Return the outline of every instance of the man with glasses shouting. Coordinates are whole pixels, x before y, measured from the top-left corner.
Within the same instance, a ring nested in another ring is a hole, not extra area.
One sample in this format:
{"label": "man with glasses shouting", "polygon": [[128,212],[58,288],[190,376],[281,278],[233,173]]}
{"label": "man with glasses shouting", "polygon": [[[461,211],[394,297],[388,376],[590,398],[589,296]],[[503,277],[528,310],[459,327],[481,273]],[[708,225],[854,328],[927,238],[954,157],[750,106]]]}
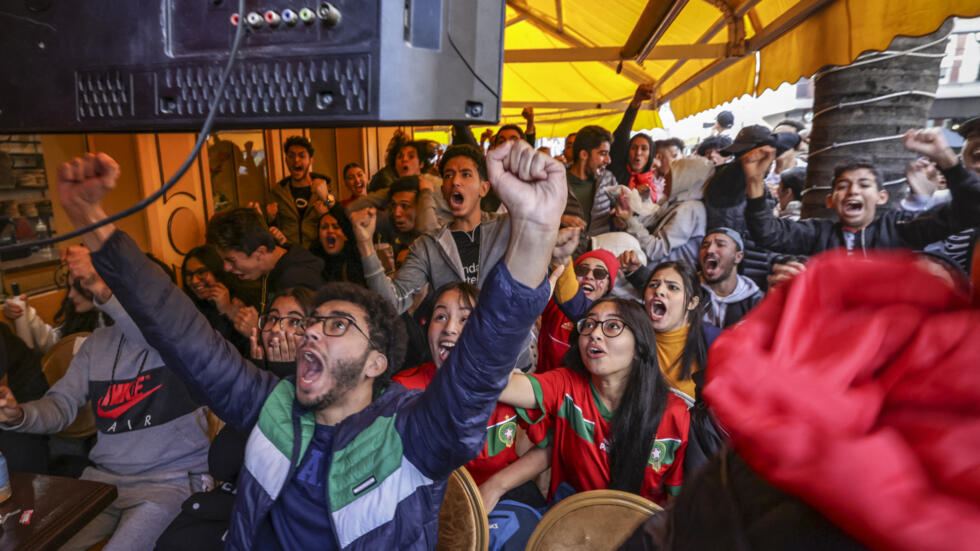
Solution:
{"label": "man with glasses shouting", "polygon": [[[546,275],[567,193],[563,166],[520,141],[495,148],[487,158],[490,181],[512,216],[508,250],[483,287],[481,298],[455,348],[425,392],[409,392],[400,385],[388,385],[390,374],[400,369],[407,338],[393,306],[377,294],[346,283],[330,283],[318,290],[312,315],[303,320],[303,339],[297,351],[296,374],[282,379],[253,366],[208,326],[207,322],[125,233],[108,224],[84,235],[96,267],[151,344],[171,367],[229,424],[250,434],[226,545],[227,549],[434,549],[438,514],[449,473],[478,454],[486,434],[486,424],[527,334],[551,294]],[[58,173],[59,197],[72,223],[78,227],[106,218],[100,201],[116,184],[119,167],[108,155],[89,155],[61,166]]]}

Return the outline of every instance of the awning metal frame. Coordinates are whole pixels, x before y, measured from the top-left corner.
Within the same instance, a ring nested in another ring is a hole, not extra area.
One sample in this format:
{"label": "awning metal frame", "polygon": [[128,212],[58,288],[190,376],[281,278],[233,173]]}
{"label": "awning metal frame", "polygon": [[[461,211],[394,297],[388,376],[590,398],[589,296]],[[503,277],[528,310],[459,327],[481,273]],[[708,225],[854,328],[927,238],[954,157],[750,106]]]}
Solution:
{"label": "awning metal frame", "polygon": [[[505,51],[505,63],[601,62],[638,84],[651,82],[651,77],[628,61],[640,64],[647,60],[676,60],[654,84],[656,105],[669,101],[701,84],[749,55],[755,54],[834,1],[830,0],[801,0],[764,28],[755,8],[762,0],[701,0],[717,8],[723,14],[693,44],[677,45],[657,45],[690,0],[649,0],[626,44],[622,47],[594,45],[565,24],[562,0],[555,0],[556,19],[532,7],[523,0],[507,0],[507,5],[517,13],[507,24],[526,21],[565,44],[569,48],[514,49]],[[589,102],[504,102],[506,107],[518,104],[544,108],[575,109],[603,109],[619,107],[622,101],[598,104]],[[715,60],[666,91],[662,87],[689,61],[698,59]],[[727,41],[723,43],[709,43],[722,29],[727,29]],[[753,28],[754,36],[746,39],[745,18]]]}

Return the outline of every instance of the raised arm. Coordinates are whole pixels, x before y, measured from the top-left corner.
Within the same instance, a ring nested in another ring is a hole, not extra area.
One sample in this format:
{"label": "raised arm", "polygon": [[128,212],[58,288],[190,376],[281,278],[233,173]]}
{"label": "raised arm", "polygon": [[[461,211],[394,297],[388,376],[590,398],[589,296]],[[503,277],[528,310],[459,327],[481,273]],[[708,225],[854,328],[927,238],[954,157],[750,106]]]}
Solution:
{"label": "raised arm", "polygon": [[[610,170],[615,174],[619,184],[625,185],[628,180],[628,173],[627,168],[630,138],[630,134],[640,107],[644,101],[650,100],[653,96],[653,83],[645,83],[639,85],[630,103],[624,113],[621,121],[613,133],[613,141],[610,151]],[[649,155],[653,156],[655,152],[651,151]]]}
{"label": "raised arm", "polygon": [[911,219],[898,224],[897,228],[903,239],[914,246],[923,247],[929,243],[942,239],[955,232],[980,225],[980,176],[964,167],[948,144],[939,128],[918,130],[910,130],[903,138],[906,148],[929,157],[938,167],[946,178],[951,197],[950,202],[930,209]]}
{"label": "raised arm", "polygon": [[490,181],[510,212],[512,228],[508,248],[503,262],[493,266],[480,294],[480,299],[453,350],[426,390],[404,418],[407,450],[413,460],[432,476],[444,476],[476,455],[484,444],[487,422],[535,321],[543,310],[550,294],[550,286],[546,277],[566,192],[564,170],[557,162],[533,150],[525,142],[510,142],[494,150],[488,160]]}
{"label": "raised arm", "polygon": [[[262,403],[279,379],[259,370],[242,358],[234,347],[213,330],[186,295],[177,288],[160,268],[146,257],[125,233],[108,224],[86,234],[82,237],[91,252],[93,265],[139,329],[148,344],[158,352],[168,367],[174,369],[184,381],[201,395],[223,420],[242,430],[248,429],[257,418]],[[101,204],[102,198],[115,187],[119,172],[118,165],[106,154],[89,155],[61,165],[58,172],[58,189],[61,203],[74,226],[79,227],[104,219],[106,215]]]}
{"label": "raised arm", "polygon": [[775,148],[767,145],[748,152],[742,157],[741,162],[745,176],[747,199],[745,209],[746,223],[753,240],[761,248],[788,254],[811,254],[817,236],[817,225],[810,221],[794,222],[786,219],[776,218],[766,200],[764,179],[767,170],[775,156]]}
{"label": "raised arm", "polygon": [[410,247],[404,263],[392,277],[388,277],[375,249],[372,239],[375,232],[377,221],[376,209],[371,208],[351,213],[350,217],[368,288],[378,293],[390,302],[401,315],[412,306],[414,297],[429,281],[429,263],[423,242],[424,237],[417,239]]}

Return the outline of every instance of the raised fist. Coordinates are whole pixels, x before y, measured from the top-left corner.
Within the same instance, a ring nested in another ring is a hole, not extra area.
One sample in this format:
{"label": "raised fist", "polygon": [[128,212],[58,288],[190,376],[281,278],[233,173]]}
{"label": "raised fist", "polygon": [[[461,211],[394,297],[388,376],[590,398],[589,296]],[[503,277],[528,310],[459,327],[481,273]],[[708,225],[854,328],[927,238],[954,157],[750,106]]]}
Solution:
{"label": "raised fist", "polygon": [[376,229],[377,219],[377,211],[373,206],[350,213],[350,219],[356,240],[360,242],[371,242]]}
{"label": "raised fist", "polygon": [[94,154],[86,153],[83,157],[64,163],[59,167],[57,175],[57,185],[60,202],[71,220],[78,227],[105,217],[101,202],[105,195],[115,187],[119,176],[119,166],[112,158],[103,153]]}
{"label": "raised fist", "polygon": [[321,199],[325,203],[332,203],[327,180],[320,178],[312,180],[311,186],[313,193]]}
{"label": "raised fist", "polygon": [[652,99],[654,95],[654,83],[645,83],[638,86],[631,103],[635,107],[639,107],[644,101],[648,101]]}
{"label": "raised fist", "polygon": [[564,167],[549,156],[537,151],[525,141],[519,140],[502,144],[487,154],[487,167],[490,181],[496,193],[507,208],[512,220],[530,223],[557,231],[562,213],[564,211],[568,193]]}
{"label": "raised fist", "polygon": [[559,230],[557,239],[554,250],[552,254],[552,263],[564,266],[569,260],[579,243],[581,229],[577,227],[569,227]]}
{"label": "raised fist", "polygon": [[635,250],[626,250],[619,256],[618,261],[620,266],[625,273],[631,273],[642,267],[643,265],[640,260],[639,256]]}
{"label": "raised fist", "polygon": [[268,223],[271,223],[276,217],[278,213],[278,203],[273,202],[266,205],[266,219]]}
{"label": "raised fist", "polygon": [[764,146],[753,149],[742,156],[741,162],[746,181],[763,181],[772,162],[775,158],[776,151],[774,147],[770,146]]}
{"label": "raised fist", "polygon": [[906,148],[914,152],[928,156],[941,168],[946,169],[956,165],[958,161],[956,155],[949,146],[940,127],[926,129],[910,130],[903,136],[902,140]]}

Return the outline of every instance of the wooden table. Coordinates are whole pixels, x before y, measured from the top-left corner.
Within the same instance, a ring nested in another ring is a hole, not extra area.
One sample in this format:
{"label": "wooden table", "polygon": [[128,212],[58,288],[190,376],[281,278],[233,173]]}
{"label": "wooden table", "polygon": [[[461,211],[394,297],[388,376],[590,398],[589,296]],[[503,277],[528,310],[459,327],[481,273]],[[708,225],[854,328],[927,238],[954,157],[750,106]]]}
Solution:
{"label": "wooden table", "polygon": [[116,499],[117,491],[115,486],[98,482],[50,476],[11,472],[10,477],[13,495],[9,500],[0,505],[0,515],[20,509],[25,510],[34,509],[34,514],[30,525],[19,525],[20,514],[8,518],[2,527],[0,535],[0,551],[56,550]]}

